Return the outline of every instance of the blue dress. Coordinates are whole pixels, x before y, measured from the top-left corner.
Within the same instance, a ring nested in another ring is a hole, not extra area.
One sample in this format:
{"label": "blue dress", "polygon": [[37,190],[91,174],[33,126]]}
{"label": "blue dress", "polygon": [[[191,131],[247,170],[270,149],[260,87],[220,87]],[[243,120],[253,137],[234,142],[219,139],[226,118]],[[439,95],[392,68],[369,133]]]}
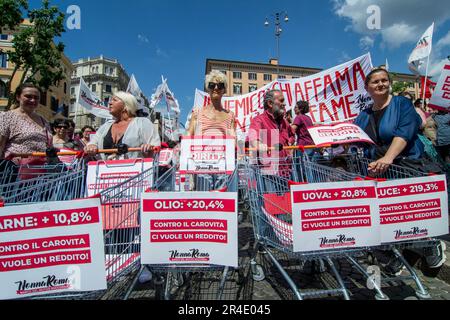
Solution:
{"label": "blue dress", "polygon": [[[400,137],[407,141],[407,146],[399,156],[406,157],[412,159],[417,159],[421,158],[424,152],[424,147],[418,136],[419,129],[422,121],[419,115],[415,110],[410,100],[401,96],[394,96],[383,115],[379,123],[378,132],[379,137],[388,148],[395,137]],[[370,119],[373,113],[372,108],[368,108],[360,113],[354,123],[367,132],[369,127],[371,126]],[[372,159],[376,159],[375,152],[376,146],[371,146],[367,148],[368,154],[366,155]]]}

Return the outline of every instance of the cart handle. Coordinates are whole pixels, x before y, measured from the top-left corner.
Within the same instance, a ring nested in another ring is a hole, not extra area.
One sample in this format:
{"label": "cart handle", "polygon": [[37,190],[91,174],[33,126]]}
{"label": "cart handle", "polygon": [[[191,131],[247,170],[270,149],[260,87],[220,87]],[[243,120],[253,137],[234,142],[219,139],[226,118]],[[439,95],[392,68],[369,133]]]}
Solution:
{"label": "cart handle", "polygon": [[[11,154],[9,158],[17,158],[38,157],[45,157],[48,155],[44,152],[34,152],[32,153],[23,153]],[[59,152],[55,155],[60,156],[74,156],[81,157],[86,153],[83,151],[69,151],[65,152]],[[97,154],[112,154],[117,153],[120,151],[117,149],[101,149],[97,151]],[[141,151],[141,148],[128,148],[128,152],[137,152]],[[161,148],[159,147],[153,147],[153,152],[158,153],[160,152]]]}
{"label": "cart handle", "polygon": [[[329,144],[331,145],[324,145],[318,146],[314,145],[302,146],[283,146],[282,150],[301,150],[303,151],[307,149],[318,149],[331,147],[333,145]],[[245,148],[245,151],[258,151],[258,148]],[[277,149],[273,147],[269,147],[268,150],[275,150]]]}

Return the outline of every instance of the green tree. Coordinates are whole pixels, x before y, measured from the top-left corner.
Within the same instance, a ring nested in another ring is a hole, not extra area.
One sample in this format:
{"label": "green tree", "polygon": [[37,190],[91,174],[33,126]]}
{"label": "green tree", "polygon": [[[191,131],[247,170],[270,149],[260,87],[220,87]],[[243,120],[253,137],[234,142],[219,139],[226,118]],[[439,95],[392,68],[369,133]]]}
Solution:
{"label": "green tree", "polygon": [[398,94],[404,91],[408,88],[409,84],[408,82],[394,82],[392,85],[392,89],[393,93]]}
{"label": "green tree", "polygon": [[[55,6],[50,7],[49,0],[43,0],[41,8],[31,10],[27,10],[27,15],[32,25],[24,25],[16,24],[15,28],[14,39],[12,40],[13,50],[8,53],[8,60],[14,64],[14,69],[8,85],[9,99],[7,109],[9,109],[14,99],[14,95],[11,89],[12,81],[19,70],[24,71],[19,81],[19,85],[25,82],[32,82],[41,87],[44,91],[53,85],[58,85],[59,81],[64,78],[63,68],[61,64],[61,59],[64,48],[64,44],[60,42],[55,44],[54,39],[61,36],[64,31],[64,19],[65,15]],[[23,0],[15,0],[17,5],[22,4]],[[13,21],[11,16],[4,21]],[[14,21],[24,21],[16,17]],[[6,1],[11,3],[11,0],[0,0],[0,2]]]}
{"label": "green tree", "polygon": [[0,33],[6,28],[12,29],[16,28],[19,24],[23,22],[22,10],[28,10],[28,4],[27,0],[0,0]]}

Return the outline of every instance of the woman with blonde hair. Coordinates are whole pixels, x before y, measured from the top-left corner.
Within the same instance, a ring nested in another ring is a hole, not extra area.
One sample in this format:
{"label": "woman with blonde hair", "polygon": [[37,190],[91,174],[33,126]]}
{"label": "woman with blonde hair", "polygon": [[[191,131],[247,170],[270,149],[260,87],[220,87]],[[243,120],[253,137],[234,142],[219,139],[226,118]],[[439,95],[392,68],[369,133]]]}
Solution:
{"label": "woman with blonde hair", "polygon": [[235,121],[235,117],[234,113],[224,108],[222,104],[222,99],[227,89],[227,80],[225,75],[221,72],[214,70],[205,77],[205,87],[206,87],[211,99],[211,103],[203,108],[194,108],[191,118],[188,131],[189,135],[194,136],[236,136]]}
{"label": "woman with blonde hair", "polygon": [[[160,140],[159,135],[152,122],[147,118],[136,117],[138,103],[135,97],[131,94],[120,91],[114,94],[109,103],[110,113],[114,119],[107,122],[99,128],[96,134],[91,140],[84,150],[90,155],[95,155],[99,149],[116,149],[119,145],[124,144],[131,148],[141,148],[141,152],[130,152],[125,155],[115,155],[115,158],[136,158],[151,157],[153,154],[153,147],[160,147]],[[101,158],[106,159],[105,154]]]}

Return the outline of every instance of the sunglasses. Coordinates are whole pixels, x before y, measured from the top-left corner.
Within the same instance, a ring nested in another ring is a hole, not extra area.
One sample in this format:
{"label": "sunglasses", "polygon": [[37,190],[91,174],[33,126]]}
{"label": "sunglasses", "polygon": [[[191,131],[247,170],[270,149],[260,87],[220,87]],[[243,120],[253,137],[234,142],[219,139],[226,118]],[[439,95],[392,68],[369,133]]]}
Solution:
{"label": "sunglasses", "polygon": [[211,90],[214,90],[216,87],[216,85],[219,90],[225,89],[225,84],[223,83],[215,83],[211,82],[208,84],[208,88]]}

